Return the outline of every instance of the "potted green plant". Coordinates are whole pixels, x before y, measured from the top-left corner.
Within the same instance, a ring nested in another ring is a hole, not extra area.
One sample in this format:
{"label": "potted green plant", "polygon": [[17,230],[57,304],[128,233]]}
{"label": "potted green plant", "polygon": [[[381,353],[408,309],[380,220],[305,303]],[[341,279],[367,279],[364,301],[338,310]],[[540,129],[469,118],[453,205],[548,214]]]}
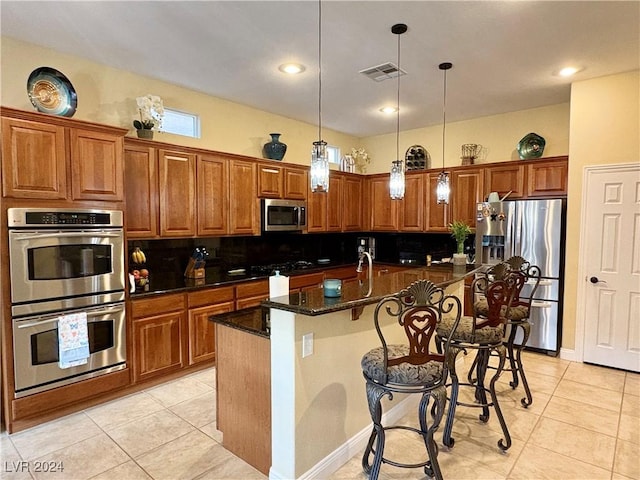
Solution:
{"label": "potted green plant", "polygon": [[162,124],[162,120],[164,113],[163,100],[158,96],[149,94],[142,97],[137,97],[136,100],[140,117],[140,120],[134,120],[133,125],[136,129],[139,138],[153,139],[153,128],[159,129]]}
{"label": "potted green plant", "polygon": [[453,256],[453,265],[466,265],[467,261],[467,257],[464,253],[464,242],[471,232],[471,227],[463,221],[457,220],[450,224],[449,223],[449,228],[451,235],[455,240],[457,245],[457,252]]}

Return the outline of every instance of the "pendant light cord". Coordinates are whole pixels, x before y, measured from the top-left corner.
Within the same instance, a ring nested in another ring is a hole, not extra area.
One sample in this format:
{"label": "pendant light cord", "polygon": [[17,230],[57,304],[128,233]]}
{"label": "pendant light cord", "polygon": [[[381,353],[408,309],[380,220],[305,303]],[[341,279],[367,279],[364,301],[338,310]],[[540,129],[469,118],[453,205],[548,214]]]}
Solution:
{"label": "pendant light cord", "polygon": [[401,35],[398,33],[397,52],[398,65],[397,86],[397,124],[396,147],[396,160],[400,161],[399,150],[399,142],[400,120],[399,104],[400,102],[400,79],[401,75],[400,60],[400,39]]}
{"label": "pendant light cord", "polygon": [[446,100],[447,94],[446,96],[447,86],[447,71],[445,68],[444,73],[444,87],[443,92],[444,90],[443,99],[443,140],[443,174],[445,170],[445,142],[446,120]]}
{"label": "pendant light cord", "polygon": [[322,123],[322,8],[322,4],[321,0],[319,0],[318,5],[318,63],[319,67],[318,72],[318,83],[319,87],[318,104],[318,140],[322,142],[322,131],[321,127]]}

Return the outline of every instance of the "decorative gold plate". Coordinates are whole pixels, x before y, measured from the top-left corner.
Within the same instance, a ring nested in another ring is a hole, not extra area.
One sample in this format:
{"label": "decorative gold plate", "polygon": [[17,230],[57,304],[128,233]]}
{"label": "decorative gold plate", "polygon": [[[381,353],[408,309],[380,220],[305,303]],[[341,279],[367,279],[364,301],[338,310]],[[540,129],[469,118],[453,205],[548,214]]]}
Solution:
{"label": "decorative gold plate", "polygon": [[32,72],[28,78],[27,87],[28,95],[31,102],[36,109],[41,112],[56,115],[71,117],[74,115],[77,105],[77,95],[71,83],[64,74],[50,67],[39,67]]}

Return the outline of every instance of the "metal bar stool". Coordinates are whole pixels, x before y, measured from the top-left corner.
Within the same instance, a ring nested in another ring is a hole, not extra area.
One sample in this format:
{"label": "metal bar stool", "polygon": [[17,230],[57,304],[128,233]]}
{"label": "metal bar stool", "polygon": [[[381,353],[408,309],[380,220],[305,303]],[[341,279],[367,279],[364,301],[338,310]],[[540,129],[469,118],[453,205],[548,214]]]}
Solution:
{"label": "metal bar stool", "polygon": [[[462,317],[455,331],[445,320],[437,329],[437,337],[443,343],[448,343],[451,352],[450,359],[451,390],[449,400],[449,407],[443,435],[443,444],[450,448],[454,446],[455,440],[451,435],[457,406],[481,408],[480,421],[487,423],[490,417],[490,406],[494,409],[503,433],[503,438],[498,441],[498,447],[505,452],[512,444],[511,437],[496,395],[495,385],[503,370],[506,358],[506,349],[504,342],[506,319],[505,313],[508,313],[513,297],[515,279],[507,274],[504,279],[490,282],[486,276],[476,277],[472,284],[472,293],[481,294],[486,298],[488,307],[486,315],[480,315],[474,307],[473,317]],[[466,354],[468,350],[476,350],[477,353],[471,368],[476,374],[476,379],[467,383],[461,383],[457,374],[455,362],[457,356],[461,351]],[[476,404],[458,401],[459,387],[474,387]],[[498,355],[499,361],[496,372],[490,380],[489,385],[485,387],[485,380],[489,359],[491,354]],[[486,398],[489,393],[490,399]]]}
{"label": "metal bar stool", "polygon": [[[461,317],[461,303],[457,297],[445,294],[444,290],[427,280],[418,280],[396,294],[382,299],[375,308],[374,323],[381,345],[365,354],[362,359],[361,364],[366,384],[366,390],[369,409],[373,423],[372,431],[362,458],[363,471],[373,480],[377,479],[382,463],[404,468],[423,468],[426,474],[439,480],[443,478],[437,459],[438,449],[434,436],[444,414],[446,403],[446,382],[450,364],[449,341],[444,342],[443,353],[432,352],[431,344],[435,339],[436,327],[442,323],[445,314],[449,317],[448,324],[454,333]],[[427,459],[419,463],[411,464],[402,463],[386,458],[384,454],[386,432],[393,429],[409,430],[421,436],[426,447]],[[420,429],[403,425],[391,426],[382,426],[382,397],[393,399],[393,393],[421,394],[418,412]],[[406,342],[399,344],[388,344],[383,333],[382,322],[388,337],[397,321],[406,336]],[[427,416],[431,397],[434,401],[430,409],[431,421],[429,425]]]}

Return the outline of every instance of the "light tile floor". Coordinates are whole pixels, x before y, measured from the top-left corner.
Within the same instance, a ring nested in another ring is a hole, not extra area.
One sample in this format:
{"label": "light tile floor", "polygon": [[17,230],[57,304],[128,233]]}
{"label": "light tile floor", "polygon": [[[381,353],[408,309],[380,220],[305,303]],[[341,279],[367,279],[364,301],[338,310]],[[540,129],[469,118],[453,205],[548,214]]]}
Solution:
{"label": "light tile floor", "polygon": [[[495,446],[502,434],[494,414],[487,425],[477,421],[477,409],[459,407],[453,433],[456,443],[452,449],[440,448],[439,460],[445,479],[530,479],[577,480],[606,479],[613,480],[640,479],[640,375],[611,369],[570,362],[533,353],[525,353],[524,360],[534,397],[534,404],[526,410],[519,404],[523,394],[522,386],[513,391],[508,385],[509,374],[505,373],[499,382],[500,399],[514,444],[505,454]],[[0,433],[0,479],[115,479],[119,480],[154,479],[227,479],[238,480],[267,478],[223,448],[215,417],[215,374],[212,368],[12,435]],[[390,432],[387,438],[386,456],[401,461],[419,461],[424,448],[417,436],[403,430]],[[381,480],[426,478],[421,469],[403,469],[382,465]],[[361,469],[361,456],[357,455],[332,476],[333,480],[366,478]],[[34,472],[37,462],[63,462],[64,472]],[[402,422],[416,424],[414,415],[408,415]],[[437,435],[441,441],[441,428]]]}

